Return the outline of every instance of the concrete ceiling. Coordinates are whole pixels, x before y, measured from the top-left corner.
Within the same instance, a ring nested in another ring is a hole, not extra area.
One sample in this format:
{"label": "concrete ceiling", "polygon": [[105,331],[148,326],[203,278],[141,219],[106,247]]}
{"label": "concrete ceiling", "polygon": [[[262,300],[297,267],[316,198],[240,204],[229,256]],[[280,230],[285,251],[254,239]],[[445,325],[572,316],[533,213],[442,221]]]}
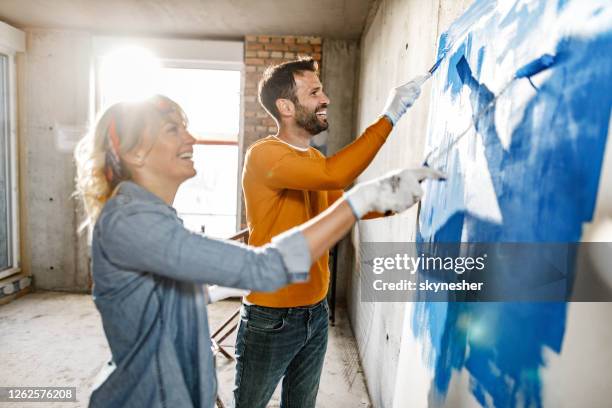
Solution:
{"label": "concrete ceiling", "polygon": [[328,38],[358,39],[362,31],[371,5],[375,0],[167,0],[0,0],[0,20],[19,28],[48,28],[85,30],[102,34],[129,34],[185,38],[238,39],[247,34],[295,35],[316,35]]}

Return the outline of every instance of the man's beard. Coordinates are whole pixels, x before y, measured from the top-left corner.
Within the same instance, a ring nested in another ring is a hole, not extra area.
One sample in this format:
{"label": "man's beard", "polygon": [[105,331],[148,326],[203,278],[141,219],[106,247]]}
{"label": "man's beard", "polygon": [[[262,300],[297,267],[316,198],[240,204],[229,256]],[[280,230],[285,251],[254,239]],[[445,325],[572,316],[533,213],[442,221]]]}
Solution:
{"label": "man's beard", "polygon": [[309,132],[313,136],[318,134],[328,129],[328,125],[327,121],[323,122],[317,117],[316,112],[323,109],[327,109],[327,105],[319,105],[314,111],[310,112],[302,105],[298,102],[295,103],[296,110],[296,114],[295,119],[297,124]]}

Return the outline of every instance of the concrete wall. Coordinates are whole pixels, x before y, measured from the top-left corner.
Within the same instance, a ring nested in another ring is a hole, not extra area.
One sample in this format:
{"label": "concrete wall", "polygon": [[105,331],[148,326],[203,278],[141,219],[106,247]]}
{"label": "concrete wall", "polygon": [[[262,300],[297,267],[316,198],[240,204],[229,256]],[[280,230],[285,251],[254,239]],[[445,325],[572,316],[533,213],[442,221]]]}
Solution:
{"label": "concrete wall", "polygon": [[[379,116],[391,88],[403,83],[425,72],[435,61],[438,34],[459,14],[469,5],[469,1],[455,1],[382,0],[361,39],[361,50],[358,103],[356,121],[357,131],[361,132]],[[409,375],[404,371],[409,365],[405,360],[400,365],[400,352],[406,335],[411,335],[407,323],[410,305],[395,303],[364,303],[360,301],[359,274],[357,269],[351,277],[347,294],[351,320],[358,344],[370,394],[375,407],[409,406],[396,401],[395,394],[403,388],[427,389],[429,373],[417,363]],[[427,129],[430,87],[428,83],[423,87],[422,96],[400,122],[373,162],[359,179],[366,180],[398,167],[418,166],[423,158],[423,148]],[[416,208],[403,214],[385,219],[360,222],[354,233],[354,242],[373,241],[413,241],[415,236]],[[420,399],[415,406],[424,406],[425,399]],[[419,345],[415,344],[413,350],[417,350]]]}
{"label": "concrete wall", "polygon": [[[328,120],[330,124],[327,134],[327,156],[332,155],[354,140],[355,136],[354,130],[355,94],[355,86],[358,75],[359,53],[359,45],[357,41],[347,40],[338,40],[326,39],[323,43],[323,65],[321,73],[324,91],[330,99],[330,104],[328,108]],[[346,287],[347,278],[353,269],[353,246],[349,236],[338,243],[337,286],[336,290],[338,302],[345,303]]]}
{"label": "concrete wall", "polygon": [[27,30],[26,54],[18,59],[19,81],[19,132],[22,250],[22,265],[25,272],[33,275],[35,288],[77,291],[86,291],[89,287],[88,257],[85,236],[76,233],[79,220],[76,201],[73,197],[75,170],[72,158],[72,141],[87,129],[90,97],[91,35],[78,32],[40,30]]}
{"label": "concrete wall", "polygon": [[[453,375],[446,401],[441,403],[432,399],[431,388],[432,370],[424,361],[426,345],[414,338],[411,329],[412,305],[396,303],[365,303],[360,301],[360,270],[355,270],[348,280],[347,298],[351,321],[358,345],[369,391],[374,407],[480,407],[470,391],[470,375],[464,370]],[[435,60],[438,36],[471,4],[472,0],[436,0],[427,2],[415,0],[381,0],[361,39],[358,105],[356,112],[356,131],[361,132],[379,115],[390,88],[426,71]],[[610,373],[604,368],[612,363],[612,355],[606,345],[612,337],[612,328],[602,323],[611,312],[611,305],[603,303],[576,303],[569,306],[562,352],[558,354],[551,352],[546,354],[546,365],[542,370],[544,406],[604,406],[609,403],[609,391],[605,384]],[[420,99],[401,121],[374,161],[359,179],[364,181],[397,167],[418,166],[424,156],[423,148],[427,130],[431,86],[426,84]],[[372,241],[413,241],[415,233],[416,209],[400,215],[384,219],[360,222],[353,234],[353,243]],[[608,164],[601,172],[610,175],[612,165]],[[600,196],[608,191],[600,186]],[[606,205],[598,201],[598,208]]]}

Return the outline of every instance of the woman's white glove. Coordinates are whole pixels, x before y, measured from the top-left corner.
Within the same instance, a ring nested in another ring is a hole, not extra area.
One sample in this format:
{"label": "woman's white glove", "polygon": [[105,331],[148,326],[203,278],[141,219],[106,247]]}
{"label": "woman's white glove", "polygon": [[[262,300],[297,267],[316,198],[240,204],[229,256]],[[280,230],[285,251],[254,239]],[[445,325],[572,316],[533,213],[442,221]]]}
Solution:
{"label": "woman's white glove", "polygon": [[422,85],[431,75],[427,74],[415,78],[405,84],[391,90],[384,108],[382,114],[389,118],[393,125],[396,125],[399,120],[407,110],[407,109],[413,105],[420,95]]}
{"label": "woman's white glove", "polygon": [[423,194],[420,182],[427,178],[434,179],[446,179],[445,174],[437,170],[427,167],[423,167],[416,169],[406,169],[393,171],[379,178],[366,182],[358,184],[346,193],[344,195],[357,219],[361,219],[366,214],[373,211],[384,213],[389,211],[396,212],[400,212],[410,207],[420,200]]}

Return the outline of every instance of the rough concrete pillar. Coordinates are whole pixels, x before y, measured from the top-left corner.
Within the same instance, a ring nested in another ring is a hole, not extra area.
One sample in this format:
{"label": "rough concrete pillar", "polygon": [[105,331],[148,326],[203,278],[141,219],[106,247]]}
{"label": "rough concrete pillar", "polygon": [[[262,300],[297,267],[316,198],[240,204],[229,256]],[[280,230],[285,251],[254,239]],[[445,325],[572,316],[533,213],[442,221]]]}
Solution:
{"label": "rough concrete pillar", "polygon": [[19,60],[20,84],[19,94],[20,158],[20,168],[23,269],[33,275],[35,288],[74,291],[86,291],[89,287],[88,251],[85,236],[77,233],[79,219],[76,200],[72,196],[74,189],[75,168],[72,157],[72,150],[75,140],[86,131],[90,112],[91,56],[92,37],[88,33],[49,30],[27,30],[26,54]]}
{"label": "rough concrete pillar", "polygon": [[[328,108],[328,120],[330,124],[328,132],[327,145],[327,156],[332,155],[355,139],[355,135],[353,123],[356,79],[358,75],[358,69],[359,47],[357,41],[343,40],[334,40],[326,39],[323,43],[323,66],[322,75],[324,90],[331,102]],[[338,249],[338,272],[336,293],[339,302],[346,302],[346,281],[353,268],[353,246],[349,236],[340,241]]]}

